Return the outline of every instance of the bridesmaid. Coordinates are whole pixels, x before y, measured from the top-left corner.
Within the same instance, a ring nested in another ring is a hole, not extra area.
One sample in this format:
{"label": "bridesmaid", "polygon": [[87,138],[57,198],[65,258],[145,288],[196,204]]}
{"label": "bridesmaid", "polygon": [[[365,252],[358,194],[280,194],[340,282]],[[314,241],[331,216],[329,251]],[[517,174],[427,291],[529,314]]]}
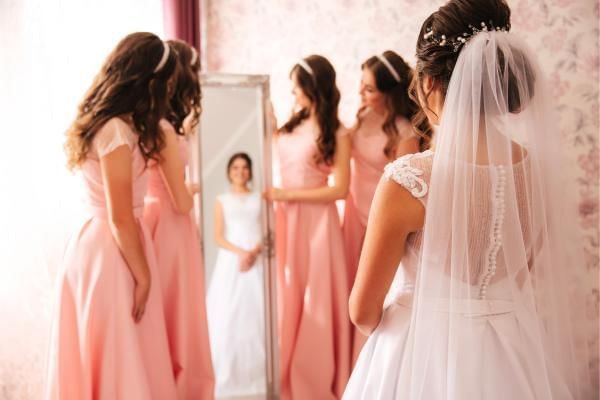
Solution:
{"label": "bridesmaid", "polygon": [[[348,270],[348,289],[352,289],[365,234],[369,211],[376,187],[386,164],[401,156],[422,151],[428,147],[432,130],[418,104],[409,97],[409,86],[413,78],[413,71],[401,56],[392,51],[387,51],[382,54],[371,57],[362,64],[362,75],[360,88],[361,106],[357,114],[357,122],[351,133],[352,145],[352,163],[349,194],[346,200],[343,229]],[[354,364],[366,339],[359,331],[353,328],[352,335],[352,363]],[[410,121],[419,117],[416,130]]]}
{"label": "bridesmaid", "polygon": [[152,159],[156,159],[164,142],[158,123],[168,110],[167,89],[176,66],[175,56],[167,44],[151,33],[134,33],[124,38],[107,58],[80,106],[75,120],[67,132],[66,149],[69,167],[81,169],[89,213],[69,244],[58,279],[58,302],[54,318],[45,398],[49,400],[149,400],[175,400],[176,395],[162,310],[162,302],[156,262],[149,232],[142,219],[143,202],[147,181],[146,165]]}
{"label": "bridesmaid", "polygon": [[195,399],[214,399],[214,378],[211,360],[205,304],[203,267],[198,232],[191,211],[193,207],[193,195],[199,191],[197,185],[185,185],[185,169],[188,159],[188,148],[186,139],[191,133],[199,119],[201,93],[198,79],[199,65],[198,53],[195,49],[180,41],[168,41],[178,60],[177,81],[171,93],[171,114],[159,123],[164,134],[165,144],[160,153],[160,161],[149,168],[149,183],[144,218],[151,231],[158,262],[167,332],[179,400]]}
{"label": "bridesmaid", "polygon": [[[346,197],[348,191],[350,146],[350,138],[338,119],[339,91],[335,83],[336,75],[334,68],[325,57],[314,55],[300,61],[292,70],[293,91],[298,109],[276,135],[276,146],[280,161],[280,170],[283,188],[272,188],[265,195],[278,202],[276,212],[276,247],[280,306],[281,390],[283,399],[336,399],[341,397],[349,375],[350,363],[350,326],[347,304],[349,292],[342,233],[335,202]],[[328,186],[328,177],[333,172],[335,184]]]}

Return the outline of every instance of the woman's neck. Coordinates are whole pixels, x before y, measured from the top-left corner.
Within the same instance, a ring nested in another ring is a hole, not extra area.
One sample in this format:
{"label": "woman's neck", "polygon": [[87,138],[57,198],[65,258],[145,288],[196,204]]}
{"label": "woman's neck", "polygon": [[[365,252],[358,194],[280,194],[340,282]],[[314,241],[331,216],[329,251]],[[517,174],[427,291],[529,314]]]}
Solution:
{"label": "woman's neck", "polygon": [[238,185],[232,184],[230,188],[233,193],[247,193],[250,191],[247,185]]}
{"label": "woman's neck", "polygon": [[317,117],[316,114],[309,114],[309,115],[305,120],[306,122],[310,124],[314,124],[319,125],[319,122]]}
{"label": "woman's neck", "polygon": [[432,133],[432,135],[430,139],[429,148],[429,150],[434,151],[435,151],[435,143],[436,136],[435,138],[435,133]]}
{"label": "woman's neck", "polygon": [[370,107],[371,111],[378,117],[384,119],[386,119],[388,114],[388,111],[386,107]]}

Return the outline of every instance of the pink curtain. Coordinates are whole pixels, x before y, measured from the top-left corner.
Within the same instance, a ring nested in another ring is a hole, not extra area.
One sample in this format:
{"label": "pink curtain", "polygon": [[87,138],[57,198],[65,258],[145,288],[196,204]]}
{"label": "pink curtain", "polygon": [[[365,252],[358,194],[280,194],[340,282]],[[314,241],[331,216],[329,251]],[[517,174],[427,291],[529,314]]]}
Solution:
{"label": "pink curtain", "polygon": [[164,14],[163,18],[165,31],[165,39],[178,39],[183,40],[196,48],[200,52],[201,35],[200,30],[200,0],[163,0],[163,6]]}

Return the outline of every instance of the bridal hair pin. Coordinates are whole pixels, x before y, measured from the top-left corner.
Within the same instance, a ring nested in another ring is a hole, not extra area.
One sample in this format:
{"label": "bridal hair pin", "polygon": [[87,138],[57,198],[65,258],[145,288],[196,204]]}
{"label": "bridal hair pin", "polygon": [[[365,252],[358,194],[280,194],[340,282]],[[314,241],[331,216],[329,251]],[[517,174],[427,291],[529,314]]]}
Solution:
{"label": "bridal hair pin", "polygon": [[510,24],[501,27],[493,25],[495,24],[490,19],[489,24],[481,21],[480,27],[476,27],[470,24],[468,26],[471,31],[471,33],[464,32],[463,34],[449,39],[443,33],[440,37],[434,32],[432,27],[428,27],[423,37],[426,40],[440,46],[450,46],[453,48],[453,52],[458,52],[462,46],[478,33],[496,31],[508,32],[511,28]]}
{"label": "bridal hair pin", "polygon": [[400,75],[398,73],[389,61],[385,56],[386,55],[382,54],[376,56],[381,63],[383,63],[389,72],[398,83],[401,81]]}
{"label": "bridal hair pin", "polygon": [[198,59],[198,52],[195,47],[192,46],[191,49],[192,54],[190,62],[191,67],[192,66],[194,66]]}
{"label": "bridal hair pin", "polygon": [[314,74],[313,70],[307,62],[303,59],[301,59],[298,63],[299,66],[303,69],[310,75],[314,78]]}
{"label": "bridal hair pin", "polygon": [[163,68],[167,61],[169,56],[170,51],[170,47],[167,43],[163,41],[163,53],[161,58],[158,64],[155,68],[153,72],[156,73],[160,71]]}

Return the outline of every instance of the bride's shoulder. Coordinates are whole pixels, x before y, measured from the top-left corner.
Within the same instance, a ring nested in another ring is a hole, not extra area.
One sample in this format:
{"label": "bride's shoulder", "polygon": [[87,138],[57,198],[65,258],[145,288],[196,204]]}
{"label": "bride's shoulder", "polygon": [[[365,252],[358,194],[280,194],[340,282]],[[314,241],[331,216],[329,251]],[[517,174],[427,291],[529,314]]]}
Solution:
{"label": "bride's shoulder", "polygon": [[418,153],[404,155],[389,163],[385,166],[384,174],[388,179],[393,177],[394,174],[412,169],[417,169],[429,172],[431,169],[433,162],[433,151],[429,150]]}
{"label": "bride's shoulder", "polygon": [[433,153],[430,149],[424,152],[405,155],[386,165],[384,169],[384,176],[387,180],[391,180],[399,184],[409,190],[414,197],[419,198],[424,197],[428,191],[428,184],[433,162]]}

